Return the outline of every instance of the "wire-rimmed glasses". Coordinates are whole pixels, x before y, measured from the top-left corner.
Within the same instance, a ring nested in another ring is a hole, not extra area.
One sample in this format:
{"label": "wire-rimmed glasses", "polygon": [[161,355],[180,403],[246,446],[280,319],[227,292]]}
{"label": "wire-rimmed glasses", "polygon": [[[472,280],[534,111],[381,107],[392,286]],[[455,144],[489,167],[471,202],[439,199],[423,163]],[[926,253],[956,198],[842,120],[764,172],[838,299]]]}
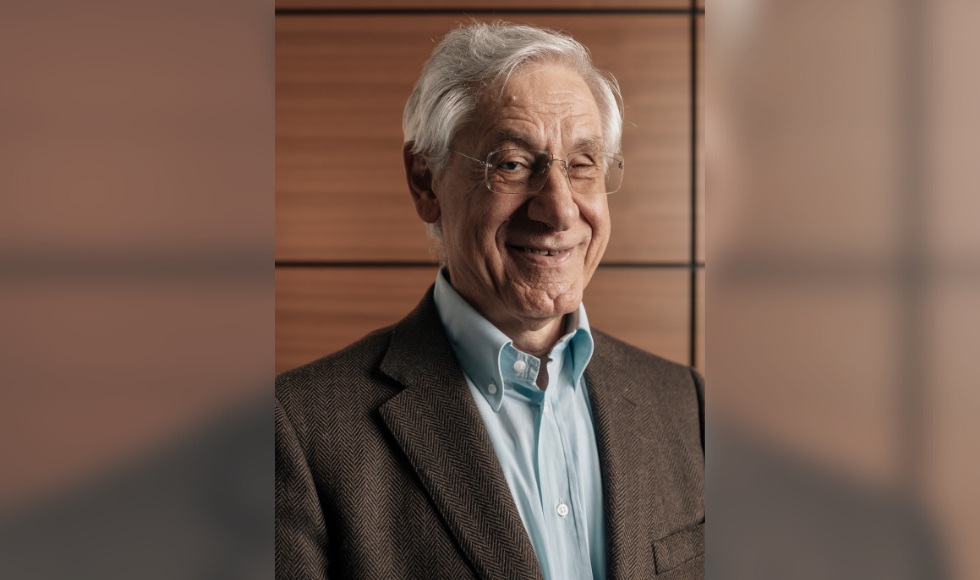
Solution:
{"label": "wire-rimmed glasses", "polygon": [[624,170],[624,161],[622,155],[599,151],[579,151],[568,154],[564,159],[555,157],[548,151],[510,149],[491,152],[485,162],[449,148],[449,150],[483,165],[485,170],[487,188],[496,193],[511,194],[535,194],[545,186],[553,161],[562,161],[565,175],[573,192],[584,194],[608,194],[616,192],[621,186]]}

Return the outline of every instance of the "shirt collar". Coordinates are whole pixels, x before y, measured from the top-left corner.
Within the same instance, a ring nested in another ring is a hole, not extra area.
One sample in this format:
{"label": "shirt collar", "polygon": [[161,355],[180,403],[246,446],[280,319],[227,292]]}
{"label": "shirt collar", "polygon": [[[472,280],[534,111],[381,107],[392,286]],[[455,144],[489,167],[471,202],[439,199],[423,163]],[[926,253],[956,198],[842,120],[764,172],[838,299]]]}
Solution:
{"label": "shirt collar", "polygon": [[[502,402],[505,383],[503,379],[502,364],[507,363],[509,375],[515,375],[512,366],[520,354],[513,346],[511,339],[504,334],[475,310],[452,286],[443,267],[437,275],[434,292],[434,300],[445,332],[464,373],[480,391],[494,411],[499,411]],[[581,303],[577,310],[566,317],[565,335],[558,343],[569,350],[572,357],[572,386],[576,388],[594,350],[594,344],[584,307]],[[524,374],[536,375],[538,369],[528,364]],[[532,363],[537,360],[532,357],[525,357]]]}

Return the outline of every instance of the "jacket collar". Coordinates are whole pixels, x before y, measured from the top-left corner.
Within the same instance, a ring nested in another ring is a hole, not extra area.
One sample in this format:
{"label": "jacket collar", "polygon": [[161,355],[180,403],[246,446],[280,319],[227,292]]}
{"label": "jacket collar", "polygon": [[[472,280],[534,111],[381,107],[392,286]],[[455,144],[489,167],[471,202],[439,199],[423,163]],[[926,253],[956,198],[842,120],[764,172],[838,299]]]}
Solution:
{"label": "jacket collar", "polygon": [[644,413],[627,395],[636,386],[633,374],[623,369],[630,364],[617,356],[616,342],[603,333],[594,331],[595,351],[591,363],[584,371],[595,428],[603,488],[607,551],[607,580],[624,580],[638,577],[645,568],[640,559],[646,554],[652,557],[652,547],[643,545],[641,508],[644,496],[658,493],[655,489],[639,489],[644,479],[638,471],[643,468],[635,459],[643,454],[637,435],[641,430],[638,422]]}
{"label": "jacket collar", "polygon": [[479,576],[485,580],[504,578],[541,578],[541,571],[483,422],[441,325],[430,288],[418,307],[394,328],[389,348],[380,365],[381,372],[403,385],[404,389],[378,408],[381,418],[402,449],[446,524]]}

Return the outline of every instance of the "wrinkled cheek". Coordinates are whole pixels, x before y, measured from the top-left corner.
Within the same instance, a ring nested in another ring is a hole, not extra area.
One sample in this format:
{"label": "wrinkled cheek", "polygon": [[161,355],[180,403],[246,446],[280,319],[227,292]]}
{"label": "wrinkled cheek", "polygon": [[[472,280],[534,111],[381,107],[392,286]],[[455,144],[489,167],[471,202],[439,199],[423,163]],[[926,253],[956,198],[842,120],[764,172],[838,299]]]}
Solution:
{"label": "wrinkled cheek", "polygon": [[605,230],[600,232],[593,237],[592,245],[594,248],[594,255],[592,258],[591,268],[593,269],[597,266],[603,255],[609,241],[609,230],[607,227]]}

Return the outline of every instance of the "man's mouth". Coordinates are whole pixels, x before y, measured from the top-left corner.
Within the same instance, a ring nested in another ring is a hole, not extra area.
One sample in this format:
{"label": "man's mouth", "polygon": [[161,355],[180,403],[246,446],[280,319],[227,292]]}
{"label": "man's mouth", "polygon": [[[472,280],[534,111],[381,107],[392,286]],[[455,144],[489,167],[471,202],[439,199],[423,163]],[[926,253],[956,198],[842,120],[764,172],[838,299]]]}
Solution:
{"label": "man's mouth", "polygon": [[541,249],[537,249],[526,247],[522,247],[523,251],[540,255],[545,256],[556,256],[560,254],[569,251],[567,250],[557,250]]}

